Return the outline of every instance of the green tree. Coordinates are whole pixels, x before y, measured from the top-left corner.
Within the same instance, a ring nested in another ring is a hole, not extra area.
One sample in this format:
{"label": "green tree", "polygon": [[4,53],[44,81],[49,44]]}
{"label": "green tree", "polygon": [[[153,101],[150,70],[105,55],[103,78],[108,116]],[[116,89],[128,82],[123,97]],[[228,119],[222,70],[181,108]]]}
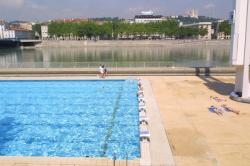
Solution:
{"label": "green tree", "polygon": [[200,28],[198,32],[200,34],[198,35],[204,36],[208,34],[208,30],[203,28]]}
{"label": "green tree", "polygon": [[41,24],[36,24],[32,26],[32,36],[35,38],[40,38],[41,36]]}
{"label": "green tree", "polygon": [[53,22],[49,24],[49,32],[50,36],[58,37],[62,38],[69,37],[85,37],[89,39],[100,37],[98,38],[103,39],[118,39],[118,37],[125,37],[130,38],[128,37],[132,36],[137,39],[143,39],[151,37],[162,37],[164,36],[182,38],[189,38],[196,37],[199,35],[203,36],[208,33],[206,29],[191,28],[179,27],[177,20],[169,20],[161,22],[154,22],[143,24],[142,23],[138,24],[134,23],[135,24],[127,23],[123,22],[119,20],[111,20],[113,21],[106,22],[102,24],[92,21],[76,23]]}
{"label": "green tree", "polygon": [[224,21],[223,22],[219,24],[219,31],[222,32],[226,35],[230,35],[231,33],[231,25],[228,20]]}

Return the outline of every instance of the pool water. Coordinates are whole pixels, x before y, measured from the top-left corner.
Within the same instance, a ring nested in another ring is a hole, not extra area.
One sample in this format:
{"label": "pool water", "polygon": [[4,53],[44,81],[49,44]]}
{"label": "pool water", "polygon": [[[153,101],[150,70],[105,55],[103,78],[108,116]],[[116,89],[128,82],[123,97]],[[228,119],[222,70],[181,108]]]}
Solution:
{"label": "pool water", "polygon": [[119,81],[0,81],[0,156],[22,156],[77,157],[104,157],[113,158],[114,156],[118,159],[132,159],[140,157],[139,122],[138,103],[136,95],[137,87],[137,80],[121,80]]}

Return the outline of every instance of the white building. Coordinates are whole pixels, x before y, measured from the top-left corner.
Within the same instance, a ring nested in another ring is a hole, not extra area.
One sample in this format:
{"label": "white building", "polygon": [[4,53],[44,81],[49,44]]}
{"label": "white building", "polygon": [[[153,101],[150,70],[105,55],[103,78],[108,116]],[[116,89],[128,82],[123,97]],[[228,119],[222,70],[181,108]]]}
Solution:
{"label": "white building", "polygon": [[15,31],[11,30],[6,30],[4,31],[3,32],[3,39],[14,39],[15,37]]}
{"label": "white building", "polygon": [[19,30],[11,30],[5,29],[5,25],[0,25],[0,39],[30,39],[32,38],[32,34],[31,31]]}
{"label": "white building", "polygon": [[187,16],[193,18],[199,18],[199,15],[197,10],[193,9],[187,12]]}
{"label": "white building", "polygon": [[250,103],[250,67],[249,69],[250,61],[250,0],[235,0],[235,7],[233,23],[233,32],[232,39],[233,37],[232,43],[233,41],[232,50],[232,64],[236,66],[236,78],[235,89],[233,93],[231,94],[231,98],[236,100]]}
{"label": "white building", "polygon": [[5,25],[1,25],[0,23],[0,31],[3,30],[5,30]]}
{"label": "white building", "polygon": [[198,39],[209,40],[213,39],[212,38],[212,34],[213,36],[214,30],[212,28],[212,22],[198,22],[200,23],[186,24],[182,26],[185,27],[191,27],[196,28],[207,29],[208,32],[207,35],[203,36],[200,36],[199,34]]}
{"label": "white building", "polygon": [[41,28],[41,35],[42,39],[47,39],[49,37],[48,30],[48,25],[42,25]]}
{"label": "white building", "polygon": [[141,15],[136,15],[134,19],[135,19],[135,23],[145,23],[156,22],[163,21],[165,18],[161,15],[153,15],[153,11],[143,11],[142,10]]}
{"label": "white building", "polygon": [[231,39],[231,35],[225,35],[225,33],[223,32],[218,32],[217,35],[217,40],[226,40]]}
{"label": "white building", "polygon": [[4,37],[5,25],[0,25],[0,39],[3,39]]}
{"label": "white building", "polygon": [[5,29],[5,25],[0,25],[0,39],[6,39],[15,38],[15,32],[14,31]]}

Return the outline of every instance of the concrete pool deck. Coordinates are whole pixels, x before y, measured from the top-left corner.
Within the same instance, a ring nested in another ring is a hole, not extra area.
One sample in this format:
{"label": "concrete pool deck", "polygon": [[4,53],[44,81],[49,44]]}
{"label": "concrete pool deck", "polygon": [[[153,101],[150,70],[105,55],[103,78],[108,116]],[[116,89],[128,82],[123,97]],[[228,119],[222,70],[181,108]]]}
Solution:
{"label": "concrete pool deck", "polygon": [[[234,85],[234,77],[225,76],[215,77],[195,77],[191,76],[183,77],[174,76],[172,77],[143,77],[150,81],[156,98],[167,135],[172,148],[175,161],[178,166],[185,166],[189,165],[193,166],[208,165],[234,166],[238,165],[243,166],[250,166],[250,105],[233,101],[229,99],[230,92],[233,91]],[[210,100],[210,96],[216,96],[227,100],[225,103],[229,106],[240,111],[239,115],[229,112],[225,112],[222,117],[208,111],[208,107],[212,105],[219,107],[221,104],[214,101]]]}
{"label": "concrete pool deck", "polygon": [[[250,105],[248,104],[238,103],[229,99],[229,94],[233,89],[234,77],[229,76],[207,77],[185,76],[143,76],[142,79],[148,81],[151,85],[160,113],[161,118],[172,150],[174,159],[177,166],[183,166],[190,165],[194,166],[207,165],[220,165],[233,166],[237,165],[246,166],[250,165],[250,111]],[[228,100],[225,103],[229,106],[240,111],[239,115],[229,112],[225,112],[222,117],[208,111],[208,107],[212,105],[219,107],[221,104],[209,99],[211,95]],[[14,165],[19,163],[19,166],[31,166],[26,163],[15,162],[15,158],[7,158]],[[80,75],[76,77],[58,77],[58,79],[83,79]],[[3,158],[0,158],[0,166],[9,166],[7,162],[3,162]],[[21,79],[14,77],[1,77],[0,80],[17,79]],[[117,79],[131,79],[136,77],[110,77]],[[63,163],[56,161],[55,166],[63,165]],[[83,77],[86,79],[95,79],[98,77]],[[139,165],[138,160],[137,163],[128,163],[128,165]],[[127,164],[121,161],[120,165],[124,166]],[[34,77],[27,77],[23,79],[34,79]],[[79,163],[74,166],[87,165],[83,164]],[[95,164],[97,165],[101,165],[101,161]],[[35,162],[37,166],[42,163]],[[112,161],[108,164],[113,165]],[[68,162],[68,165],[73,165]],[[157,156],[156,152],[154,155]],[[41,79],[45,78],[37,78]]]}

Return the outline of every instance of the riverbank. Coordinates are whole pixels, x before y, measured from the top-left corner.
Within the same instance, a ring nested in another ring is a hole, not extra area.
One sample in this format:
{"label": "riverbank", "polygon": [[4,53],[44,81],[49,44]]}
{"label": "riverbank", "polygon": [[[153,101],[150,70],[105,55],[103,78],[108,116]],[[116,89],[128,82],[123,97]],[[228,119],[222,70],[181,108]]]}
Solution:
{"label": "riverbank", "polygon": [[41,47],[72,47],[70,48],[79,47],[107,47],[111,46],[116,47],[135,47],[142,46],[140,47],[147,46],[162,46],[166,47],[171,46],[195,45],[218,46],[230,46],[232,41],[228,40],[178,40],[101,40],[97,41],[89,40],[78,41],[62,40],[44,40],[40,46]]}

